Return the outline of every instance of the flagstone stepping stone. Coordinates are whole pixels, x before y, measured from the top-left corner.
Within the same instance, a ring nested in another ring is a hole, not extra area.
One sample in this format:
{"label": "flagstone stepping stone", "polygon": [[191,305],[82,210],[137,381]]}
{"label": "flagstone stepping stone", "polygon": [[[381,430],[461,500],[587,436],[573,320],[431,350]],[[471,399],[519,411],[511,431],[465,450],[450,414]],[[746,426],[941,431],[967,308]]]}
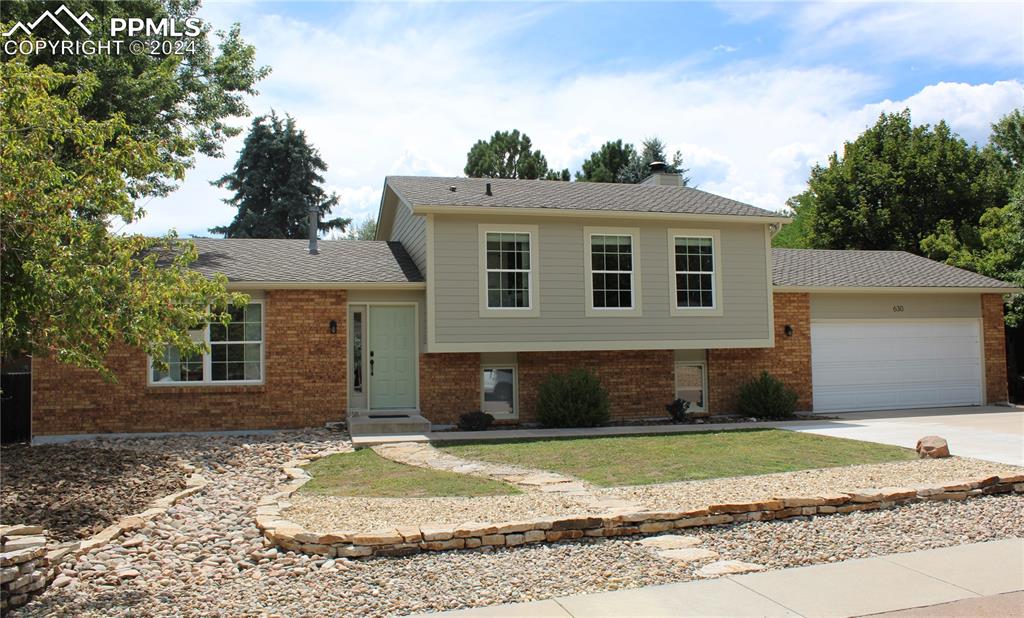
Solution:
{"label": "flagstone stepping stone", "polygon": [[683,562],[691,562],[712,559],[716,559],[720,556],[717,552],[703,548],[695,547],[674,549],[658,551],[657,555],[662,558]]}
{"label": "flagstone stepping stone", "polygon": [[663,535],[643,539],[637,542],[640,545],[648,548],[665,550],[691,548],[700,545],[701,541],[699,537],[680,535]]}
{"label": "flagstone stepping stone", "polygon": [[750,563],[734,560],[726,560],[722,561],[717,561],[704,566],[696,572],[699,577],[715,577],[725,575],[762,571],[766,570],[766,567],[760,564]]}

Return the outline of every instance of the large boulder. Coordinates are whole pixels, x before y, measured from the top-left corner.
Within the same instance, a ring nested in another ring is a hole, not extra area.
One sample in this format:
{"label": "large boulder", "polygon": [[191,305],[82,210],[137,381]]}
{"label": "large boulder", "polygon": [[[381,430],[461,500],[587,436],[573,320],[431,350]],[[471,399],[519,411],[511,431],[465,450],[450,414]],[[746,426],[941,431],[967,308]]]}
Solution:
{"label": "large boulder", "polygon": [[925,436],[917,441],[916,450],[921,458],[940,458],[949,457],[950,453],[947,442],[944,438],[937,436]]}

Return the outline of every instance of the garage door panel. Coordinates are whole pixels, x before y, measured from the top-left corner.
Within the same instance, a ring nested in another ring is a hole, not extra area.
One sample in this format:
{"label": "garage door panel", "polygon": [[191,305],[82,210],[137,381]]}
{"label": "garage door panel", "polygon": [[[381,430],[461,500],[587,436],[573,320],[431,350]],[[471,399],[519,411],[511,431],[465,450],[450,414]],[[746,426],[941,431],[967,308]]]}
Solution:
{"label": "garage door panel", "polygon": [[977,320],[928,322],[900,321],[887,322],[833,322],[811,323],[814,408],[820,411],[861,410],[953,405],[971,405],[981,403],[982,381],[980,333]]}
{"label": "garage door panel", "polygon": [[857,376],[856,384],[861,386],[865,383],[884,384],[913,384],[918,382],[955,380],[966,381],[976,384],[980,383],[981,369],[976,359],[963,359],[946,362],[933,362],[929,363],[901,361],[850,361],[814,365],[814,387],[823,386],[849,384],[848,379],[851,373]]}

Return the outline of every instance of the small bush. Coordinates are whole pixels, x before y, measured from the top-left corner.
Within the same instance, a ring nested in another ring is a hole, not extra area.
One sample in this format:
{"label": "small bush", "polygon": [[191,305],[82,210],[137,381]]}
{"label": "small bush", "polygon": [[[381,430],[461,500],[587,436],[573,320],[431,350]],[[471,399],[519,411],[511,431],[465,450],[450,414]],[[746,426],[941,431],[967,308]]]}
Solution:
{"label": "small bush", "polygon": [[539,422],[546,427],[591,427],[603,425],[609,420],[610,406],[608,394],[595,374],[579,367],[566,374],[553,374],[539,388],[537,404],[537,414]]}
{"label": "small bush", "polygon": [[687,401],[677,398],[670,404],[666,405],[666,409],[673,422],[678,423],[686,422],[688,420],[687,416],[687,412],[691,404]]}
{"label": "small bush", "polygon": [[796,408],[798,395],[779,380],[765,371],[757,378],[743,385],[739,392],[738,409],[743,415],[761,418],[774,419],[782,419],[792,417]]}
{"label": "small bush", "polygon": [[465,431],[483,431],[489,429],[495,420],[491,414],[480,411],[474,411],[460,415],[458,423],[458,429]]}

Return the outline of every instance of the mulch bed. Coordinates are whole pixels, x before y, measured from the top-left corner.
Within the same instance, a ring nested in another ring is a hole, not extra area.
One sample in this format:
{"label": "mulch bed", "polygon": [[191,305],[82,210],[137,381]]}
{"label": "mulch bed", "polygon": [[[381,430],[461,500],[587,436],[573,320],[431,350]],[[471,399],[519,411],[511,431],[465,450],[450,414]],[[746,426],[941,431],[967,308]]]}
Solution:
{"label": "mulch bed", "polygon": [[40,446],[14,445],[0,449],[0,522],[7,524],[34,524],[49,529],[51,538],[62,541],[86,538],[125,516],[143,511],[151,501],[184,488],[185,473],[168,456],[131,450],[63,445],[46,445]]}

